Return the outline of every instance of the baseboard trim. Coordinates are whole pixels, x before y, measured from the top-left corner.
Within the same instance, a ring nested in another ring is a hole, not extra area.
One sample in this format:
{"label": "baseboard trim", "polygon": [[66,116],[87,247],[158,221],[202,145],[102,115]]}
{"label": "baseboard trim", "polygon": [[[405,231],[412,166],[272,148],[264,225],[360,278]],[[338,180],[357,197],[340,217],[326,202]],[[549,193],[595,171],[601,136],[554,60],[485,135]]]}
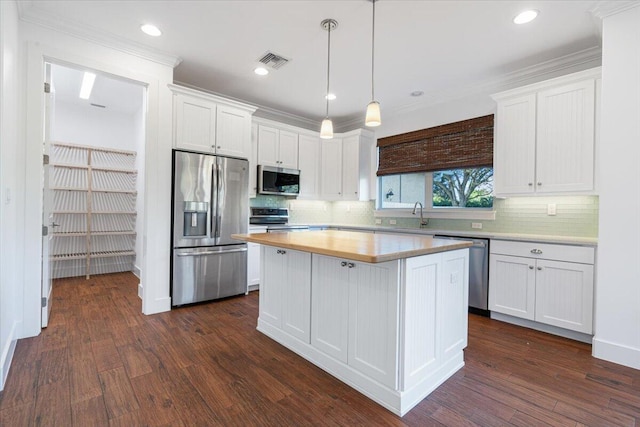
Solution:
{"label": "baseboard trim", "polygon": [[592,353],[593,357],[636,369],[640,369],[640,348],[636,348],[604,340],[594,337],[593,342]]}
{"label": "baseboard trim", "polygon": [[132,271],[135,276],[139,279],[141,278],[141,270],[139,266],[135,265]]}
{"label": "baseboard trim", "polygon": [[146,304],[143,298],[143,314],[148,315],[153,314],[170,311],[171,309],[171,297],[162,297],[151,301],[151,304]]}
{"label": "baseboard trim", "polygon": [[4,347],[1,355],[0,364],[0,390],[1,392],[4,388],[9,371],[11,365],[17,342],[16,332],[17,330],[17,324],[15,321],[12,326],[6,343]]}
{"label": "baseboard trim", "polygon": [[141,282],[138,285],[138,296],[142,301],[143,297],[143,286]]}

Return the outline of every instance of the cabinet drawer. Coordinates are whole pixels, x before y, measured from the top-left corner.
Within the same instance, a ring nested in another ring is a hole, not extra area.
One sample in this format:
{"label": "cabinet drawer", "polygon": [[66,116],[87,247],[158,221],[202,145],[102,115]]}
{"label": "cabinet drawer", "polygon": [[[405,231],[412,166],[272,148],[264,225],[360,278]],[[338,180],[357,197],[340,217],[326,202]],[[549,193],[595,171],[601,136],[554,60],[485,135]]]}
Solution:
{"label": "cabinet drawer", "polygon": [[594,264],[595,254],[594,248],[588,247],[554,244],[530,242],[506,241],[502,240],[491,240],[490,247],[491,254],[498,254],[543,259],[590,264]]}

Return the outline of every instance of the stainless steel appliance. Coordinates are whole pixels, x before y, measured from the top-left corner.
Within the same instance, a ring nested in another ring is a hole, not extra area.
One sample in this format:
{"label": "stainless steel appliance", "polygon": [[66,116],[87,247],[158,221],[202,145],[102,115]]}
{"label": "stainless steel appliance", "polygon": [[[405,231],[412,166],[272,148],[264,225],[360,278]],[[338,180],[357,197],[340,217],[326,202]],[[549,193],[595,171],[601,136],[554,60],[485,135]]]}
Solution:
{"label": "stainless steel appliance", "polygon": [[469,238],[454,236],[437,235],[433,238],[473,241],[473,246],[469,248],[469,312],[484,315],[489,315],[488,306],[489,259],[489,240],[485,239]]}
{"label": "stainless steel appliance", "polygon": [[287,208],[277,208],[255,207],[251,207],[250,225],[267,225],[267,232],[280,232],[303,231],[308,231],[309,227],[305,225],[289,225],[288,223],[289,213]]}
{"label": "stainless steel appliance", "polygon": [[293,196],[298,196],[300,189],[300,171],[296,169],[281,168],[277,167],[259,165],[257,177],[258,179],[258,190],[259,194]]}
{"label": "stainless steel appliance", "polygon": [[230,238],[231,234],[248,232],[248,161],[239,159],[175,150],[173,151],[173,163],[172,261],[171,268],[172,273],[171,290],[173,306],[215,299],[245,293],[247,284],[247,244]]}

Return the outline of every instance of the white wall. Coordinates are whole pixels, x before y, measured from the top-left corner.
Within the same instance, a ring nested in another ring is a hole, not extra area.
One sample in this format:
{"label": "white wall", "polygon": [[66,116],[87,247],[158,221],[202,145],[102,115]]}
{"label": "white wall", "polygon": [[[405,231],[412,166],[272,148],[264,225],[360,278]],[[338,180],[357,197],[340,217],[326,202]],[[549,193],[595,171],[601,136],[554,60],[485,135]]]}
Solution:
{"label": "white wall", "polygon": [[100,108],[83,106],[67,102],[55,100],[55,120],[52,124],[51,131],[51,139],[55,141],[99,147],[137,151],[137,130],[136,115]]}
{"label": "white wall", "polygon": [[640,369],[640,262],[640,190],[640,168],[638,164],[640,157],[640,5],[630,10],[607,17],[603,20],[603,49],[601,123],[600,141],[604,149],[600,150],[600,199],[595,324],[593,356]]}
{"label": "white wall", "polygon": [[155,214],[145,216],[142,244],[143,258],[141,284],[143,288],[142,312],[149,314],[169,310],[170,210],[172,124],[172,94],[167,85],[173,82],[173,68],[165,62],[150,60],[29,23],[20,20],[19,32],[22,51],[22,70],[26,83],[21,89],[20,95],[26,99],[25,114],[18,123],[26,128],[25,138],[18,143],[26,148],[26,158],[17,166],[25,172],[25,225],[22,229],[25,249],[18,263],[22,263],[24,296],[22,310],[23,325],[20,337],[36,335],[40,332],[40,263],[41,242],[38,233],[40,228],[42,204],[40,176],[41,169],[42,123],[43,112],[41,91],[44,60],[75,65],[122,77],[142,83],[147,86],[148,99],[146,120],[144,180],[146,184],[144,200],[140,200],[138,210],[143,212],[150,211]]}
{"label": "white wall", "polygon": [[18,18],[16,4],[12,2],[0,1],[0,95],[0,169],[0,344],[0,390],[3,389],[17,339],[19,335],[21,317],[23,275],[21,266],[23,245],[21,235],[24,225],[24,167],[24,147],[19,142],[20,135],[18,123],[18,112],[20,105],[18,91],[20,84],[18,65]]}
{"label": "white wall", "polygon": [[137,195],[136,208],[137,212],[136,221],[136,244],[135,248],[136,256],[134,262],[134,273],[140,278],[144,259],[143,252],[143,236],[145,220],[145,212],[143,208],[145,197],[145,160],[145,114],[144,114],[146,102],[144,102],[140,109],[135,114],[135,123],[134,136],[136,144],[134,150],[137,151],[136,162],[136,169],[138,172],[138,178],[136,183],[137,191]]}

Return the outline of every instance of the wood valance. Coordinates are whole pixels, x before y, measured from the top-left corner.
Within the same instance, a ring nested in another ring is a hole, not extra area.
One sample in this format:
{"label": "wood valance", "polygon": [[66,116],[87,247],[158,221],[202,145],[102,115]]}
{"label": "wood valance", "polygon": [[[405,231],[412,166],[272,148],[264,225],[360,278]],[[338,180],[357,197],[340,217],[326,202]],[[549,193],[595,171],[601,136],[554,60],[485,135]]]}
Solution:
{"label": "wood valance", "polygon": [[379,157],[378,176],[403,173],[428,172],[453,169],[488,166],[493,166],[493,138],[494,114],[485,116],[378,139]]}

